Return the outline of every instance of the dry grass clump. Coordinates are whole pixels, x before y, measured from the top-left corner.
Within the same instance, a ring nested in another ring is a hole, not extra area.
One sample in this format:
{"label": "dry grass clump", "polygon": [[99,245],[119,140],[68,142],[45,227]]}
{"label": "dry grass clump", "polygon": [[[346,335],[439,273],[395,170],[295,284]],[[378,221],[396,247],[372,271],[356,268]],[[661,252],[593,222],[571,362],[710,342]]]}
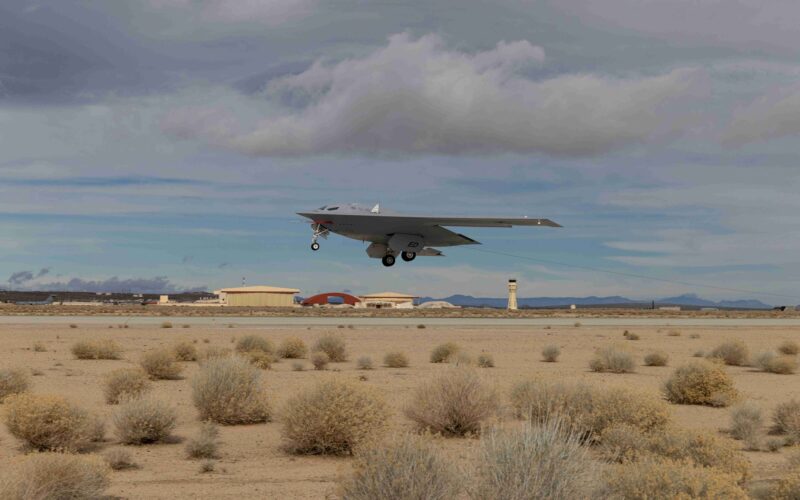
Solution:
{"label": "dry grass clump", "polygon": [[[330,360],[329,356],[324,352],[313,352],[310,359],[310,360],[315,370],[325,370]],[[368,361],[363,358],[359,360],[359,367],[364,366],[372,366],[372,361],[370,357]]]}
{"label": "dry grass clump", "polygon": [[38,341],[34,343],[32,348],[34,352],[45,352],[47,351],[46,347],[44,343],[40,341]]}
{"label": "dry grass clump", "polygon": [[495,429],[485,433],[481,440],[475,485],[469,497],[477,500],[510,499],[551,499],[590,498],[598,467],[591,457],[587,448],[581,444],[581,436],[565,428],[560,420],[552,419],[539,425],[526,424],[522,429],[502,431]]}
{"label": "dry grass clump", "polygon": [[305,369],[305,365],[302,361],[297,361],[292,364],[292,370],[295,371],[304,371]]}
{"label": "dry grass clump", "polygon": [[460,350],[459,345],[453,342],[448,342],[436,346],[432,351],[430,355],[430,363],[444,363],[449,362],[454,355]]}
{"label": "dry grass clump", "polygon": [[739,396],[733,385],[733,381],[723,368],[717,364],[706,361],[694,361],[678,367],[666,382],[664,386],[664,392],[668,401],[678,404],[690,404],[720,407],[728,406]]}
{"label": "dry grass clump", "polygon": [[88,447],[95,434],[95,421],[86,411],[72,405],[64,398],[57,396],[26,394],[10,395],[5,401],[6,411],[5,419],[7,428],[12,435],[21,440],[31,449],[42,451],[79,451]]}
{"label": "dry grass clump", "polygon": [[347,361],[346,345],[344,339],[339,336],[330,334],[322,336],[318,339],[314,346],[313,351],[318,352],[323,352],[328,355],[330,362],[343,362]]}
{"label": "dry grass clump", "polygon": [[0,404],[9,396],[15,394],[19,394],[27,391],[30,385],[30,379],[27,373],[21,369],[2,369],[0,372]]}
{"label": "dry grass clump", "polygon": [[786,355],[778,356],[771,352],[766,352],[757,356],[755,365],[763,371],[778,374],[792,374],[796,372],[797,368],[797,361],[795,356]]}
{"label": "dry grass clump", "polygon": [[607,347],[597,351],[594,358],[590,362],[589,366],[592,371],[599,372],[626,373],[631,373],[635,371],[635,363],[633,357],[629,353],[613,347]]}
{"label": "dry grass clump", "polygon": [[173,324],[172,323],[168,321],[164,321],[160,325],[162,329],[168,329],[173,328]]}
{"label": "dry grass clump", "polygon": [[626,340],[631,340],[635,341],[636,340],[640,340],[640,335],[632,332],[627,332],[627,335],[624,336],[628,339]]}
{"label": "dry grass clump", "polygon": [[409,361],[408,357],[405,353],[398,351],[394,351],[386,354],[384,358],[384,365],[390,368],[405,368],[409,366]]}
{"label": "dry grass clump", "polygon": [[278,350],[278,354],[281,358],[290,359],[301,359],[306,357],[308,350],[306,345],[302,339],[295,337],[291,337],[283,340]]}
{"label": "dry grass clump", "polygon": [[287,443],[287,448],[295,453],[345,455],[351,454],[357,447],[367,444],[371,440],[380,436],[385,430],[389,416],[389,410],[383,398],[374,390],[354,383],[332,379],[321,382],[311,389],[295,396],[289,400],[283,413],[283,436]]}
{"label": "dry grass clump", "polygon": [[174,356],[177,361],[185,361],[183,362],[197,361],[198,357],[198,353],[196,347],[191,343],[187,341],[183,341],[173,346],[173,350]]}
{"label": "dry grass clump", "polygon": [[733,438],[739,440],[743,440],[748,450],[757,450],[760,448],[761,436],[761,432],[763,425],[763,419],[761,409],[753,403],[745,402],[733,408],[730,413],[731,421],[730,433]]}
{"label": "dry grass clump", "polygon": [[746,366],[749,362],[750,355],[747,347],[742,341],[730,341],[719,345],[711,351],[708,356],[710,358],[715,358],[723,360],[726,365],[735,366]]}
{"label": "dry grass clump", "polygon": [[483,368],[492,368],[495,366],[493,358],[491,354],[485,353],[478,356],[477,361],[477,366]]}
{"label": "dry grass clump", "polygon": [[101,339],[97,340],[85,340],[77,342],[72,346],[71,351],[76,358],[84,360],[91,359],[99,359],[114,360],[121,359],[122,348],[115,341],[108,339]]}
{"label": "dry grass clump", "polygon": [[134,469],[138,468],[138,464],[135,463],[131,454],[128,450],[120,448],[115,448],[105,453],[103,457],[111,468],[111,469],[116,471],[121,470]]}
{"label": "dry grass clump", "polygon": [[236,344],[236,351],[243,353],[257,351],[265,353],[274,354],[275,350],[273,344],[266,338],[256,335],[248,335],[241,338]]}
{"label": "dry grass clump", "polygon": [[681,332],[677,330],[669,330],[667,334],[669,336],[674,336],[672,337],[681,336]]}
{"label": "dry grass clump", "polygon": [[767,490],[762,498],[773,500],[797,500],[800,496],[800,470],[794,470],[786,476],[779,479]]}
{"label": "dry grass clump", "polygon": [[109,467],[99,456],[84,456],[50,452],[31,454],[17,460],[4,474],[0,482],[0,498],[7,500],[69,500],[102,498],[103,494],[110,484]]}
{"label": "dry grass clump", "polygon": [[600,498],[640,499],[659,498],[674,498],[687,499],[691,498],[745,500],[749,497],[737,483],[734,476],[713,469],[695,466],[670,460],[656,459],[638,461],[614,466],[604,475],[605,479]]}
{"label": "dry grass clump", "polygon": [[210,359],[202,364],[199,371],[192,381],[192,398],[202,420],[207,420],[226,425],[247,424],[269,421],[271,414],[261,382],[261,372],[240,357]]}
{"label": "dry grass clump", "polygon": [[406,416],[414,422],[418,429],[450,436],[460,436],[479,433],[484,422],[498,412],[499,400],[497,393],[482,382],[475,372],[467,368],[454,368],[438,378],[419,387],[415,392],[405,411]]}
{"label": "dry grass clump", "polygon": [[146,373],[140,368],[120,368],[106,375],[104,381],[104,394],[106,403],[111,404],[119,404],[123,398],[135,398],[140,396],[151,389],[151,384]]}
{"label": "dry grass clump", "polygon": [[705,356],[705,351],[701,350],[698,350],[694,352],[693,357],[700,358],[706,357]]}
{"label": "dry grass clump", "polygon": [[778,351],[783,354],[788,355],[793,355],[791,356],[797,355],[800,351],[800,346],[797,342],[791,341],[785,341],[778,347]]}
{"label": "dry grass clump", "polygon": [[779,404],[775,409],[772,416],[775,431],[783,434],[787,434],[793,442],[800,442],[800,401],[792,399],[792,400]]}
{"label": "dry grass clump", "polygon": [[668,364],[669,356],[664,352],[660,351],[656,351],[648,354],[644,358],[644,362],[646,366],[665,366]]}
{"label": "dry grass clump", "polygon": [[344,500],[406,499],[420,499],[443,500],[457,497],[462,489],[462,477],[452,462],[441,455],[428,439],[412,434],[397,437],[387,442],[372,445],[362,451],[357,452],[354,467],[354,473],[340,483],[340,497]]}
{"label": "dry grass clump", "polygon": [[201,458],[210,459],[218,457],[218,437],[219,431],[216,425],[210,422],[205,422],[202,426],[197,436],[188,441],[186,448],[187,455],[191,458]]}
{"label": "dry grass clump", "polygon": [[157,349],[146,353],[142,357],[140,361],[141,366],[151,379],[160,380],[175,380],[180,378],[180,374],[184,368],[177,363],[172,352],[166,349]]}
{"label": "dry grass clump", "polygon": [[555,345],[547,345],[541,352],[544,361],[549,362],[556,362],[561,352],[559,347]]}
{"label": "dry grass clump", "polygon": [[121,443],[126,444],[141,445],[161,441],[170,435],[176,424],[176,412],[169,404],[155,399],[147,398],[139,398],[124,401],[113,417],[113,422],[115,426],[116,434]]}
{"label": "dry grass clump", "polygon": [[556,415],[562,420],[565,426],[593,440],[600,440],[607,429],[613,425],[629,425],[643,432],[650,432],[664,428],[670,422],[669,409],[664,402],[652,395],[644,394],[617,388],[613,389],[597,388],[582,384],[571,384],[538,380],[532,380],[517,384],[512,389],[510,399],[517,417],[540,423],[544,422]]}
{"label": "dry grass clump", "polygon": [[[372,358],[368,356],[359,357],[356,363],[357,369],[362,370],[370,370],[374,369],[374,364]],[[323,352],[319,354],[324,354]]]}
{"label": "dry grass clump", "polygon": [[203,361],[212,359],[216,358],[220,358],[229,357],[233,355],[233,351],[231,349],[223,347],[209,346],[198,358],[199,361]]}
{"label": "dry grass clump", "polygon": [[267,370],[271,368],[272,364],[275,359],[272,354],[261,351],[251,351],[240,354],[249,361],[251,365],[255,366],[257,368]]}

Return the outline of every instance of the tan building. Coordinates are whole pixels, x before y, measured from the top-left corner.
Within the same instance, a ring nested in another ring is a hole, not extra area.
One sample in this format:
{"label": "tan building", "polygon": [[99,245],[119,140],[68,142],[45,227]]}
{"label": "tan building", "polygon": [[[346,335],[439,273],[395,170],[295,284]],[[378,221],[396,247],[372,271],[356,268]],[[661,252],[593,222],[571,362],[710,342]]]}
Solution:
{"label": "tan building", "polygon": [[294,295],[299,293],[299,289],[273,287],[269,286],[247,286],[243,287],[227,288],[215,291],[214,293],[219,296],[221,305],[236,307],[291,307],[295,305],[294,299]]}
{"label": "tan building", "polygon": [[371,294],[363,295],[359,297],[362,301],[362,307],[389,308],[413,308],[413,303],[417,296],[394,292],[383,292]]}

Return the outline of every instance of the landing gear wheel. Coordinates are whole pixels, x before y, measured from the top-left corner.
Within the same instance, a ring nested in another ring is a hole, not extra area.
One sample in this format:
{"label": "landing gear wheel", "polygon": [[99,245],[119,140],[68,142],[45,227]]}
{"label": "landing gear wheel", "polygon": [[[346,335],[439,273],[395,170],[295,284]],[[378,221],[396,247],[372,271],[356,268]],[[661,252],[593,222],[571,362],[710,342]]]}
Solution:
{"label": "landing gear wheel", "polygon": [[388,254],[383,256],[382,261],[383,265],[386,267],[390,267],[394,265],[396,260],[394,256],[390,254]]}
{"label": "landing gear wheel", "polygon": [[416,256],[416,253],[414,252],[402,251],[401,256],[402,260],[406,262],[410,262],[414,260]]}
{"label": "landing gear wheel", "polygon": [[311,245],[311,247],[312,251],[316,251],[319,250],[320,246],[319,243],[315,242],[314,241]]}

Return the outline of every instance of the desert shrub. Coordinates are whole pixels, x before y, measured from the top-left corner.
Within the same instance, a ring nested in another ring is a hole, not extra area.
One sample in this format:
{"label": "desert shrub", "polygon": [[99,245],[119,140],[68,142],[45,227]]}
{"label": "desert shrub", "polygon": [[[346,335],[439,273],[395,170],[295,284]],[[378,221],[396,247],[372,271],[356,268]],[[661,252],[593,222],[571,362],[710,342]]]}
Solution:
{"label": "desert shrub", "polygon": [[340,497],[344,500],[402,499],[420,499],[443,500],[457,497],[462,488],[462,478],[452,462],[441,455],[427,439],[413,435],[404,435],[386,442],[369,446],[365,450],[357,452],[353,475],[340,482]]}
{"label": "desert shrub", "polygon": [[797,361],[795,357],[787,355],[777,356],[771,352],[766,352],[758,356],[756,362],[757,367],[764,371],[777,374],[793,374],[797,369]]}
{"label": "desert shrub", "polygon": [[142,357],[140,361],[141,366],[151,379],[172,380],[179,379],[183,367],[177,363],[172,352],[165,349],[158,349],[145,353]]}
{"label": "desert shrub", "polygon": [[[329,356],[324,352],[313,352],[310,359],[310,360],[316,371],[317,370],[325,370],[330,360]],[[369,363],[371,366],[372,361],[370,357]],[[366,360],[361,360],[365,363],[367,363]]]}
{"label": "desert shrub", "polygon": [[650,456],[647,447],[648,435],[644,432],[633,425],[621,423],[623,424],[614,424],[603,431],[601,440],[597,449],[600,457],[608,462],[624,463],[639,460],[645,457]]}
{"label": "desert shrub", "polygon": [[461,351],[449,358],[449,362],[457,366],[467,367],[468,366],[472,366],[474,363],[473,357],[468,353]]}
{"label": "desert shrub", "polygon": [[666,366],[668,362],[669,358],[667,354],[660,351],[647,354],[644,359],[645,366]]}
{"label": "desert shrub", "polygon": [[321,382],[314,387],[295,396],[289,400],[283,413],[283,435],[290,450],[295,453],[306,454],[323,454],[344,455],[351,454],[354,449],[381,435],[386,427],[389,416],[387,405],[377,392],[362,385],[333,379]]}
{"label": "desert shrub", "polygon": [[0,404],[10,395],[22,393],[27,391],[30,385],[30,379],[26,372],[20,369],[2,369],[0,372]]}
{"label": "desert shrub", "polygon": [[302,362],[299,361],[292,363],[292,370],[295,371],[304,371],[305,369],[305,364]]}
{"label": "desert shrub", "polygon": [[108,465],[99,457],[47,452],[31,454],[20,459],[4,472],[4,476],[0,481],[0,498],[7,500],[61,500],[102,498],[103,494],[110,484],[109,475],[110,471]]}
{"label": "desert shrub", "polygon": [[118,439],[124,444],[141,445],[160,441],[169,436],[176,424],[176,412],[169,404],[155,399],[147,398],[138,398],[123,402],[113,417],[113,421]]}
{"label": "desert shrub", "polygon": [[633,357],[628,353],[612,347],[607,347],[597,351],[594,358],[590,362],[590,370],[597,372],[630,373],[635,370],[635,363]]}
{"label": "desert shrub", "polygon": [[40,341],[34,342],[32,351],[37,352],[45,352],[47,351],[46,347],[44,343]]}
{"label": "desert shrub", "polygon": [[694,352],[693,357],[700,358],[706,357],[705,356],[705,351],[701,350],[698,350]]}
{"label": "desert shrub", "polygon": [[104,395],[107,404],[116,404],[120,403],[122,399],[138,397],[150,390],[151,384],[146,373],[141,368],[120,368],[106,375],[104,381]]}
{"label": "desert shrub", "polygon": [[405,411],[406,416],[412,420],[420,430],[427,430],[449,436],[460,436],[479,433],[483,423],[497,412],[499,403],[498,396],[494,390],[484,385],[474,371],[466,368],[455,368],[436,379],[421,386],[417,389]]}
{"label": "desert shrub", "polygon": [[268,421],[271,415],[261,381],[261,372],[240,357],[210,359],[202,364],[199,371],[192,381],[192,398],[202,420],[207,420],[226,425],[247,424]]}
{"label": "desert shrub", "polygon": [[66,399],[57,396],[26,394],[10,395],[6,400],[6,426],[11,434],[24,442],[30,448],[41,451],[77,451],[85,449],[93,439],[93,427],[94,421],[87,412],[70,404]]}
{"label": "desert shrub", "polygon": [[626,335],[627,340],[640,340],[640,335],[635,333],[630,332],[627,336]]}
{"label": "desert shrub", "polygon": [[771,500],[797,500],[800,496],[800,470],[794,470],[787,475],[777,480],[769,489],[765,497]]}
{"label": "desert shrub", "polygon": [[161,323],[161,328],[164,329],[168,329],[173,328],[173,324],[172,323],[168,321],[165,321]]}
{"label": "desert shrub", "polygon": [[736,442],[720,436],[713,432],[676,429],[666,429],[655,433],[648,437],[647,448],[650,453],[669,459],[679,461],[688,461],[698,466],[715,468],[736,478],[736,482],[744,482],[749,476],[749,462],[739,450]]}
{"label": "desert shrub", "polygon": [[192,343],[188,342],[180,342],[173,347],[174,358],[178,361],[197,361],[198,355],[196,347]]}
{"label": "desert shrub", "polygon": [[335,335],[324,335],[318,339],[314,346],[314,351],[323,352],[328,355],[330,362],[342,362],[347,361],[346,343],[342,337]]}
{"label": "desert shrub", "polygon": [[749,351],[746,345],[740,341],[730,341],[719,345],[709,353],[708,357],[713,358],[717,358],[723,360],[726,365],[737,366],[746,366],[749,362]]}
{"label": "desert shrub", "polygon": [[800,346],[797,342],[791,341],[785,341],[778,347],[778,351],[783,354],[788,355],[797,355],[800,351]]}
{"label": "desert shrub", "polygon": [[456,343],[448,342],[436,346],[432,351],[430,355],[430,363],[444,363],[449,362],[454,355],[459,351],[459,347]]}
{"label": "desert shrub", "polygon": [[800,439],[800,401],[792,399],[792,400],[779,404],[774,410],[772,417],[775,431],[783,434],[787,434],[791,437]]}
{"label": "desert shrub", "polygon": [[358,358],[356,365],[359,370],[370,370],[374,369],[374,364],[372,358],[368,356],[363,356]]}
{"label": "desert shrub", "polygon": [[714,406],[728,406],[737,398],[737,392],[734,388],[732,379],[721,366],[705,361],[694,361],[677,368],[666,382],[664,386],[665,395],[668,401],[678,404],[690,404]]}
{"label": "desert shrub", "polygon": [[669,330],[667,334],[669,336],[681,336],[681,332],[677,330]]}
{"label": "desert shrub", "polygon": [[491,354],[485,353],[478,356],[477,361],[477,365],[482,368],[491,368],[495,366],[493,358]]}
{"label": "desert shrub", "polygon": [[776,437],[772,437],[765,440],[765,447],[768,451],[773,452],[778,452],[785,444],[784,438]]}
{"label": "desert shrub", "polygon": [[695,333],[689,335],[689,338],[693,339],[697,339],[700,338],[700,335]]}
{"label": "desert shrub", "polygon": [[544,361],[549,362],[556,362],[561,353],[559,347],[555,345],[549,345],[542,349],[541,353]]}
{"label": "desert shrub", "polygon": [[545,422],[554,416],[558,416],[568,428],[572,429],[593,440],[600,440],[606,430],[613,425],[629,425],[647,433],[664,428],[669,423],[669,411],[666,404],[654,396],[617,388],[611,389],[594,388],[583,384],[572,384],[535,380],[515,384],[511,392],[511,403],[517,417],[540,423]]}
{"label": "desert shrub", "polygon": [[115,341],[108,339],[102,339],[98,340],[87,340],[77,342],[71,347],[72,354],[78,359],[99,359],[116,360],[121,358],[122,348]]}
{"label": "desert shrub", "polygon": [[477,500],[514,499],[589,498],[597,469],[586,447],[581,445],[581,436],[565,429],[559,420],[553,419],[539,425],[528,424],[521,429],[502,431],[494,429],[485,433],[481,440],[475,486],[469,497]]}
{"label": "desert shrub", "polygon": [[291,337],[283,340],[277,354],[282,358],[291,359],[297,359],[306,358],[308,350],[302,339],[295,337]]}
{"label": "desert shrub", "polygon": [[409,361],[408,357],[405,353],[398,351],[393,351],[386,354],[384,358],[384,365],[390,368],[404,368],[409,366]]}
{"label": "desert shrub", "polygon": [[600,497],[639,500],[655,498],[688,498],[744,500],[748,498],[746,493],[736,482],[734,477],[714,469],[699,467],[669,460],[648,459],[644,460],[613,466],[604,475],[605,480]]}
{"label": "desert shrub", "polygon": [[121,448],[115,448],[105,453],[103,457],[112,470],[122,470],[139,468],[133,459],[132,455],[128,450]]}
{"label": "desert shrub", "polygon": [[733,438],[744,441],[748,449],[758,449],[759,445],[763,420],[761,409],[752,403],[748,402],[733,407],[730,414],[731,420],[730,434]]}
{"label": "desert shrub", "polygon": [[201,464],[200,469],[200,473],[209,473],[214,471],[215,469],[215,461],[213,460],[204,460]]}
{"label": "desert shrub", "polygon": [[232,356],[233,352],[231,349],[222,347],[209,346],[197,359],[201,361],[217,358],[221,358],[228,357]]}
{"label": "desert shrub", "polygon": [[426,327],[426,325],[422,324],[418,324],[417,327],[419,329],[425,329]]}
{"label": "desert shrub", "polygon": [[210,422],[205,422],[202,426],[196,437],[192,438],[187,444],[186,449],[187,455],[191,458],[207,458],[205,459],[217,458],[218,454],[218,437],[219,431],[216,425]]}
{"label": "desert shrub", "polygon": [[246,352],[259,351],[265,353],[273,354],[275,350],[273,344],[266,338],[256,335],[248,335],[241,338],[236,344],[236,351],[241,352]]}
{"label": "desert shrub", "polygon": [[242,356],[250,362],[250,364],[260,369],[270,369],[273,362],[275,358],[272,354],[261,351],[250,351],[242,353]]}

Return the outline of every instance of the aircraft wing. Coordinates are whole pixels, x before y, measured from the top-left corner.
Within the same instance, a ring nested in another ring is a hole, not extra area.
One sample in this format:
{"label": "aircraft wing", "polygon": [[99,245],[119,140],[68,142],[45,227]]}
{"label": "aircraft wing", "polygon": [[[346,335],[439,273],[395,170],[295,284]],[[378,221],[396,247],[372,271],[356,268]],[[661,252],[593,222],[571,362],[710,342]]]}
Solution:
{"label": "aircraft wing", "polygon": [[425,216],[394,216],[389,215],[380,217],[384,219],[399,219],[405,222],[413,224],[442,226],[465,227],[498,227],[531,226],[563,227],[549,219],[531,218],[481,217],[447,217]]}

